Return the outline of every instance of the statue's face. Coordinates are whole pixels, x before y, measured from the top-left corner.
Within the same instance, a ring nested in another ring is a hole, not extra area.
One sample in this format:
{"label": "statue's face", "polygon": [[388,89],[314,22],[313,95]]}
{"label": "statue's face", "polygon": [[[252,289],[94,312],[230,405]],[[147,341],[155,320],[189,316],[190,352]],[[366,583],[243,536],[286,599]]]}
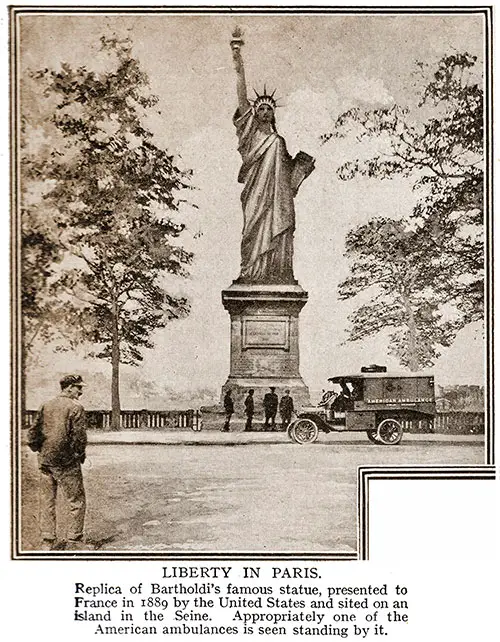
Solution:
{"label": "statue's face", "polygon": [[256,110],[256,116],[259,121],[265,123],[272,123],[274,119],[274,110],[270,105],[263,103],[258,106]]}

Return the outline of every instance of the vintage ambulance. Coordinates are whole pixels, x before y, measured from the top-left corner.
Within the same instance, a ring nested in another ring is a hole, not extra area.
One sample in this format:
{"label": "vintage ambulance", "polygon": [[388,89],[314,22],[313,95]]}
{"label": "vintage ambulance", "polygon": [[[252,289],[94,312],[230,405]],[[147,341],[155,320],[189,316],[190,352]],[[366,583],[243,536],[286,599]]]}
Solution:
{"label": "vintage ambulance", "polygon": [[406,423],[413,420],[424,420],[431,422],[435,416],[436,408],[433,376],[420,374],[396,374],[388,373],[385,367],[372,365],[362,368],[360,374],[335,376],[328,379],[331,385],[318,405],[313,407],[302,407],[297,416],[288,427],[288,435],[295,442],[301,444],[311,443],[316,440],[320,431],[328,433],[333,431],[342,432],[349,431],[366,432],[368,439],[376,444],[393,445],[400,443]]}

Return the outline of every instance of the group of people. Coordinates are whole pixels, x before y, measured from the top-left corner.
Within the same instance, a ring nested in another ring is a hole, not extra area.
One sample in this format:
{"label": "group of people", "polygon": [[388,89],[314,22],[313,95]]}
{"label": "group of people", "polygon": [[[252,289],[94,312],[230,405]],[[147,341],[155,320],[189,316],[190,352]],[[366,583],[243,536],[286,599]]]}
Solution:
{"label": "group of people", "polygon": [[[294,411],[294,406],[293,399],[290,395],[290,390],[285,390],[284,395],[279,399],[275,391],[276,387],[270,387],[270,391],[265,394],[263,399],[264,417],[263,430],[276,430],[276,417],[279,409],[281,420],[281,429],[286,430],[291,421],[292,415]],[[245,431],[253,431],[253,418],[255,414],[254,389],[249,389],[246,397],[244,401],[244,411],[246,416]],[[230,388],[225,393],[224,399],[225,423],[221,429],[224,433],[230,430],[230,423],[234,410],[234,403]]]}

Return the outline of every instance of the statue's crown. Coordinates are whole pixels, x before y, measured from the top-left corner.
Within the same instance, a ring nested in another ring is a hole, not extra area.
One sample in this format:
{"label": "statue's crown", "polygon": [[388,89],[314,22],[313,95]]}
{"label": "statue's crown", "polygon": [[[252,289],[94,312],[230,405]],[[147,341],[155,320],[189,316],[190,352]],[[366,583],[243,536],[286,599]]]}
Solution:
{"label": "statue's crown", "polygon": [[267,93],[266,86],[264,85],[263,93],[259,95],[255,89],[254,90],[256,98],[253,102],[253,106],[255,110],[262,104],[266,104],[270,106],[274,109],[277,107],[277,102],[274,98],[275,90],[270,94]]}

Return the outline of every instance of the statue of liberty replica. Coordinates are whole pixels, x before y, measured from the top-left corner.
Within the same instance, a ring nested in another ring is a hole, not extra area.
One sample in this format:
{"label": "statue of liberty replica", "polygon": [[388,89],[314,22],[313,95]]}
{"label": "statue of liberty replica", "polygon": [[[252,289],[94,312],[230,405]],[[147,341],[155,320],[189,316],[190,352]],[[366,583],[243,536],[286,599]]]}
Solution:
{"label": "statue of liberty replica", "polygon": [[295,226],[294,198],[302,181],[314,169],[314,160],[302,152],[293,160],[288,153],[284,139],[277,133],[275,119],[276,101],[273,93],[268,96],[265,86],[262,95],[257,95],[252,104],[248,99],[241,48],[243,41],[237,29],[231,44],[237,79],[236,85],[237,89],[238,105],[234,118],[239,143],[238,148],[243,160],[237,181],[244,184],[241,198],[244,220],[241,250],[241,271],[240,282],[251,283],[294,283],[293,272],[293,238]]}
{"label": "statue of liberty replica", "polygon": [[223,388],[223,395],[230,388],[237,407],[250,389],[255,389],[255,411],[257,416],[262,409],[261,399],[272,386],[278,395],[289,389],[297,405],[309,403],[309,393],[299,373],[299,346],[298,319],[300,311],[307,301],[307,294],[293,277],[293,243],[295,228],[294,199],[302,182],[314,170],[314,158],[301,151],[293,159],[288,153],[285,141],[277,132],[275,117],[277,101],[274,97],[275,91],[268,93],[266,88],[252,100],[248,97],[242,53],[243,42],[241,30],[235,28],[231,42],[232,55],[236,74],[237,108],[233,118],[242,162],[237,181],[242,184],[241,201],[243,216],[240,275],[231,286],[222,292],[222,300],[231,317],[231,362],[229,378]]}

